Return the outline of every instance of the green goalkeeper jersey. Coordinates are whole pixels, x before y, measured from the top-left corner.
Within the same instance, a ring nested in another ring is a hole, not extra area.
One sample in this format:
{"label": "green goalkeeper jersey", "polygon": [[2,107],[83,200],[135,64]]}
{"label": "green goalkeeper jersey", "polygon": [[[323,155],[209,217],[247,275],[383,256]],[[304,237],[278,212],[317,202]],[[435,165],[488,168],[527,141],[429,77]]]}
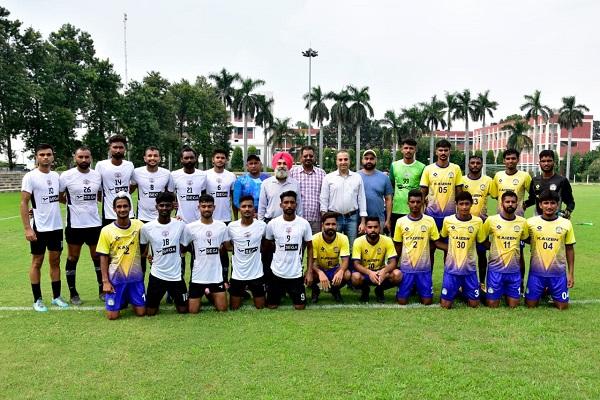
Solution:
{"label": "green goalkeeper jersey", "polygon": [[411,164],[406,164],[403,160],[399,160],[392,163],[389,175],[391,182],[394,188],[394,192],[392,212],[395,214],[409,214],[410,211],[407,203],[409,191],[413,189],[419,189],[421,176],[425,167],[424,164],[416,160]]}

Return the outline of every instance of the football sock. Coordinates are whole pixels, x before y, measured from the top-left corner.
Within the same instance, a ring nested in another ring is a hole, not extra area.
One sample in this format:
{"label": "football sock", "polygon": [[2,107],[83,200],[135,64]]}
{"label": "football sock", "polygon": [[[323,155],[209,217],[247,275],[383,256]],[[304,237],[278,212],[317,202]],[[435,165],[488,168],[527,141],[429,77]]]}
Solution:
{"label": "football sock", "polygon": [[41,291],[41,287],[40,283],[34,284],[33,282],[31,285],[34,301],[35,302],[42,297]]}
{"label": "football sock", "polygon": [[67,259],[65,267],[66,277],[68,287],[70,292],[70,296],[73,297],[78,295],[76,288],[76,270],[77,262],[71,261]]}
{"label": "football sock", "polygon": [[55,298],[60,297],[61,293],[61,280],[57,280],[59,281],[55,281],[51,282],[52,290],[53,294],[53,298]]}
{"label": "football sock", "polygon": [[102,291],[102,277],[100,265],[100,260],[98,259],[93,259],[93,262],[96,275],[97,281],[99,288],[99,292],[101,295]]}

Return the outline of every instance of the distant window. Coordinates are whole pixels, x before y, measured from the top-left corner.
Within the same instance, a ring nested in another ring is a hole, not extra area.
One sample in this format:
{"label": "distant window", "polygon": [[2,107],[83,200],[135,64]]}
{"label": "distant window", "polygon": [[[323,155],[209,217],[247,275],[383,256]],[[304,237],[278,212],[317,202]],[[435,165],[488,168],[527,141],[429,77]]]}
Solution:
{"label": "distant window", "polygon": [[[235,127],[234,138],[235,139],[243,139],[243,127],[237,127],[236,129]],[[248,127],[247,130],[248,139],[253,139],[254,137],[254,132],[253,127]]]}

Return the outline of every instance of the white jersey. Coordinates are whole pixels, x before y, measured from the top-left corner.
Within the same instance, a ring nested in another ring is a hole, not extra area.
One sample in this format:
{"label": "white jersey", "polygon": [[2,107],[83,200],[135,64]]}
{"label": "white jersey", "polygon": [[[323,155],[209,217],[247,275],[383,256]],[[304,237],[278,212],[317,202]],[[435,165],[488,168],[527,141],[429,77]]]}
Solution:
{"label": "white jersey", "polygon": [[30,193],[33,212],[33,217],[32,226],[39,232],[47,232],[62,229],[62,224],[61,213],[59,203],[59,176],[57,172],[53,171],[44,174],[37,168],[25,174],[23,178],[21,191]]}
{"label": "white jersey", "polygon": [[265,234],[266,228],[264,221],[254,220],[252,224],[248,226],[243,226],[240,219],[228,224],[228,231],[231,242],[232,241],[234,249],[232,257],[232,279],[241,280],[251,280],[259,278],[263,276],[263,269],[260,249],[262,240]]}
{"label": "white jersey", "polygon": [[[102,201],[102,212],[103,218],[108,219],[116,220],[117,216],[113,209],[113,202],[117,193],[123,191],[129,193],[129,186],[134,170],[134,166],[132,162],[123,159],[121,164],[117,166],[113,164],[110,159],[99,161],[96,165],[95,169],[100,175],[102,179],[103,196]],[[134,218],[133,207],[130,213],[130,218]]]}
{"label": "white jersey", "polygon": [[185,231],[184,246],[193,243],[195,257],[192,269],[191,282],[203,284],[210,283],[219,283],[224,282],[222,266],[220,259],[220,248],[224,241],[228,241],[229,237],[227,227],[223,222],[215,220],[210,224],[205,224],[198,220],[187,225]]}
{"label": "white jersey", "polygon": [[231,221],[231,192],[237,177],[232,172],[225,170],[221,173],[215,172],[213,168],[205,172],[207,179],[206,186],[206,190],[214,199],[215,209],[213,215],[214,219],[226,222]]}
{"label": "white jersey", "polygon": [[73,228],[85,228],[101,226],[102,223],[98,211],[98,193],[102,188],[100,173],[90,168],[87,173],[82,173],[76,167],[63,172],[60,176],[60,193],[65,192],[67,199],[67,226]]}
{"label": "white jersey", "polygon": [[167,224],[162,224],[155,219],[149,222],[142,227],[140,235],[140,244],[151,244],[153,259],[150,273],[157,278],[168,281],[179,281],[182,279],[181,274],[181,262],[180,245],[185,243],[184,231],[185,227],[185,223],[179,220],[173,219]]}
{"label": "white jersey", "polygon": [[148,222],[158,218],[158,212],[156,209],[156,198],[160,192],[167,190],[172,192],[174,190],[170,171],[159,166],[157,172],[149,172],[146,166],[135,168],[131,183],[137,185],[138,200],[137,205],[137,219]]}
{"label": "white jersey", "polygon": [[308,242],[312,241],[312,232],[310,224],[303,218],[298,216],[292,221],[285,221],[282,215],[271,220],[268,224],[266,230],[266,239],[275,241],[275,251],[271,267],[274,274],[279,277],[288,279],[301,277],[303,272],[302,261],[302,248],[303,242]]}
{"label": "white jersey", "polygon": [[197,169],[191,174],[185,173],[183,168],[172,172],[172,179],[178,203],[177,216],[181,218],[186,223],[191,223],[200,219],[199,204],[199,198],[204,190],[206,190],[206,172]]}

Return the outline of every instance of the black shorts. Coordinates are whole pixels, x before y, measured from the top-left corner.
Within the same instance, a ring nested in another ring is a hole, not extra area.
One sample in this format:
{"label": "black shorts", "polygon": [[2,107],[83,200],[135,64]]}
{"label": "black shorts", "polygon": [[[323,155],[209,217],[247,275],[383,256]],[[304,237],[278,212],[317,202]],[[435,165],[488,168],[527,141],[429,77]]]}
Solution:
{"label": "black shorts", "polygon": [[268,287],[267,298],[267,304],[272,305],[280,305],[282,294],[287,293],[290,297],[294,305],[306,305],[306,297],[303,277],[293,278],[288,279],[279,277],[274,275]]}
{"label": "black shorts", "polygon": [[202,296],[206,295],[206,289],[208,289],[209,293],[220,293],[225,292],[224,282],[216,283],[195,283],[191,282],[189,286],[189,298],[192,299],[202,298]]}
{"label": "black shorts", "polygon": [[151,274],[150,273],[146,294],[146,307],[151,308],[158,308],[161,300],[167,291],[170,293],[176,306],[184,306],[187,304],[188,296],[186,284],[183,280],[177,281],[168,281],[158,278]]}
{"label": "black shorts", "polygon": [[51,251],[56,251],[61,252],[63,248],[63,233],[62,229],[52,231],[44,232],[38,232],[35,227],[33,228],[38,240],[30,242],[30,250],[32,255],[44,255],[46,250]]}
{"label": "black shorts", "polygon": [[261,297],[265,297],[265,282],[263,277],[250,280],[241,280],[231,279],[230,282],[229,292],[231,296],[238,297],[243,297],[244,292],[246,289],[250,290],[254,298]]}
{"label": "black shorts", "polygon": [[82,228],[74,228],[67,226],[65,230],[65,239],[68,244],[75,245],[83,245],[84,243],[89,246],[97,244],[99,239],[100,234],[102,227],[100,226],[96,227]]}

